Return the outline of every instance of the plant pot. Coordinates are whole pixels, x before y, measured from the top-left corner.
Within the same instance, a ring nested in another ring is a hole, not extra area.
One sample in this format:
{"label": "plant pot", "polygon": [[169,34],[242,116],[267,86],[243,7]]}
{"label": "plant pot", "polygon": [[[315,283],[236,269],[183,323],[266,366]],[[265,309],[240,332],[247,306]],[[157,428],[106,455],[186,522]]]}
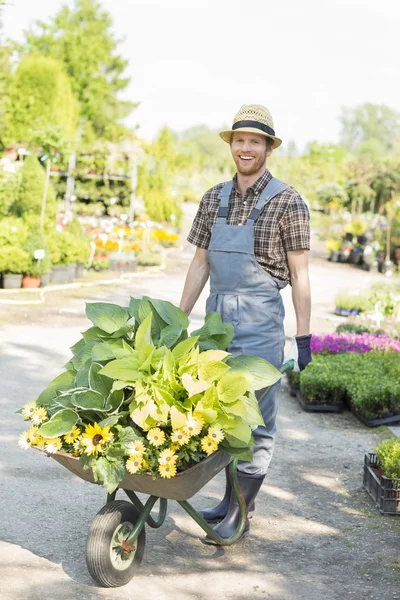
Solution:
{"label": "plant pot", "polygon": [[40,287],[42,288],[46,286],[50,283],[51,276],[51,272],[49,272],[41,276]]}
{"label": "plant pot", "polygon": [[3,273],[3,289],[17,289],[21,288],[22,278],[22,274],[7,274]]}
{"label": "plant pot", "polygon": [[355,417],[365,425],[371,427],[376,427],[382,425],[387,425],[394,424],[400,422],[400,414],[391,414],[384,417],[366,417],[361,411],[356,409],[351,405],[351,409]]}
{"label": "plant pot", "polygon": [[51,283],[57,284],[61,284],[68,283],[69,281],[69,271],[67,266],[54,266],[51,272],[51,276],[50,279]]}
{"label": "plant pot", "polygon": [[351,310],[343,308],[339,307],[336,307],[335,310],[335,314],[342,316],[349,316]]}
{"label": "plant pot", "polygon": [[339,258],[340,251],[331,251],[329,256],[328,260],[332,262],[338,262]]}
{"label": "plant pot", "polygon": [[78,278],[82,278],[85,274],[87,270],[85,266],[81,264],[77,264],[75,270],[75,278],[80,279]]}
{"label": "plant pot", "polygon": [[22,288],[39,288],[41,280],[41,276],[32,276],[28,274],[24,274],[22,278]]}
{"label": "plant pot", "polygon": [[380,470],[376,455],[373,452],[365,455],[364,463],[363,482],[363,486],[375,503],[380,512],[385,515],[393,515],[400,516],[400,479],[393,478],[389,478],[379,472]]}
{"label": "plant pot", "polygon": [[299,389],[296,393],[296,397],[299,403],[303,410],[307,412],[333,412],[337,413],[342,411],[345,407],[344,402],[334,402],[333,399],[331,403],[321,402],[311,402],[306,399],[303,395]]}

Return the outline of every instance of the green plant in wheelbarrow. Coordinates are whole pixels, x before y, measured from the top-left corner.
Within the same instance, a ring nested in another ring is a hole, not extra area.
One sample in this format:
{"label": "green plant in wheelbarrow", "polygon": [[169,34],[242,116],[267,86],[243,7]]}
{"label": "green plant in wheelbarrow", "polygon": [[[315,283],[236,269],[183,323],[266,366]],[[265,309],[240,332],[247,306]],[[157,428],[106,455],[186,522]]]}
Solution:
{"label": "green plant in wheelbarrow", "polygon": [[[261,358],[242,355],[234,358],[226,350],[233,336],[233,325],[224,323],[218,313],[208,313],[202,327],[188,336],[188,319],[185,313],[171,303],[145,297],[140,300],[132,297],[128,307],[102,303],[87,304],[86,312],[93,325],[71,349],[73,355],[66,365],[66,371],[54,379],[36,400],[27,403],[20,411],[31,427],[19,437],[22,448],[34,447],[42,449],[71,471],[87,481],[103,483],[109,494],[107,503],[92,522],[87,544],[87,562],[90,573],[99,584],[109,587],[123,585],[131,579],[143,556],[145,537],[144,524],[157,528],[165,520],[167,499],[175,499],[216,543],[228,545],[240,539],[245,531],[247,508],[239,487],[236,471],[237,458],[252,459],[252,429],[263,423],[254,391],[272,385],[283,375]],[[187,500],[229,463],[229,476],[240,507],[240,520],[237,530],[229,539],[221,538]],[[117,487],[125,492],[133,504],[115,499]],[[160,498],[160,512],[157,521],[150,514],[151,509]],[[143,505],[136,494],[137,490],[151,495]]]}

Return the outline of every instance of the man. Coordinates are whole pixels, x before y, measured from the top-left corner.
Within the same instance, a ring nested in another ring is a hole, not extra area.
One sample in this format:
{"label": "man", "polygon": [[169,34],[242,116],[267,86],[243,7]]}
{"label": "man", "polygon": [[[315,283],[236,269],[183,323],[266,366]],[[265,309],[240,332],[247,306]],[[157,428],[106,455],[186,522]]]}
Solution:
{"label": "man", "polygon": [[[299,368],[303,369],[311,360],[310,314],[311,310],[308,258],[310,245],[309,214],[306,203],[294,189],[274,178],[266,168],[267,159],[282,142],[275,134],[272,118],[268,110],[262,105],[243,105],[234,119],[232,129],[219,133],[222,140],[229,143],[237,171],[233,181],[213,187],[203,196],[187,240],[198,247],[188,271],[180,306],[189,315],[210,275],[210,295],[207,301],[206,312],[217,311],[224,321],[234,324],[234,337],[228,349],[233,355],[246,354],[260,356],[278,368],[282,367],[285,338],[283,325],[284,309],[280,291],[289,283],[292,287],[292,296],[297,322],[296,340]],[[272,455],[276,430],[278,383],[263,397],[263,389],[257,393],[265,426],[257,428],[253,433],[255,440],[253,462],[239,461],[238,468],[239,483],[249,511],[254,508],[254,500],[266,475]],[[208,522],[218,523],[214,530],[223,538],[229,538],[236,530],[239,520],[239,507],[232,493],[228,476],[225,495],[219,506],[202,512]],[[250,529],[247,521],[245,534]]]}

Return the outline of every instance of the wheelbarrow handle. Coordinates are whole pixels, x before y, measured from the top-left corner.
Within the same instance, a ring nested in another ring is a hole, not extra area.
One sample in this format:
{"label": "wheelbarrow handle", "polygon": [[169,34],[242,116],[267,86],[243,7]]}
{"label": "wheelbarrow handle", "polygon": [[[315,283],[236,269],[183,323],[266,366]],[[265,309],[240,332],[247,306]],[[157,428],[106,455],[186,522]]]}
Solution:
{"label": "wheelbarrow handle", "polygon": [[294,369],[295,363],[296,362],[292,359],[289,360],[283,364],[280,370],[281,373],[283,374]]}

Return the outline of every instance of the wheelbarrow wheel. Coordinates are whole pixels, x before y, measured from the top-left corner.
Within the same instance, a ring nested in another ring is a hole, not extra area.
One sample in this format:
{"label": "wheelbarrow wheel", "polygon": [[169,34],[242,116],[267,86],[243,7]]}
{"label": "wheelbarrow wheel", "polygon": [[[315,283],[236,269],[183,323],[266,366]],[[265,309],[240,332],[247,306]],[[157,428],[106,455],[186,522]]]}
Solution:
{"label": "wheelbarrow wheel", "polygon": [[145,530],[144,526],[135,542],[125,541],[133,530],[139,513],[133,504],[120,500],[107,503],[97,514],[92,522],[87,539],[86,552],[86,561],[89,572],[95,581],[104,587],[118,587],[127,584],[135,574],[139,568],[143,557],[145,545]]}

